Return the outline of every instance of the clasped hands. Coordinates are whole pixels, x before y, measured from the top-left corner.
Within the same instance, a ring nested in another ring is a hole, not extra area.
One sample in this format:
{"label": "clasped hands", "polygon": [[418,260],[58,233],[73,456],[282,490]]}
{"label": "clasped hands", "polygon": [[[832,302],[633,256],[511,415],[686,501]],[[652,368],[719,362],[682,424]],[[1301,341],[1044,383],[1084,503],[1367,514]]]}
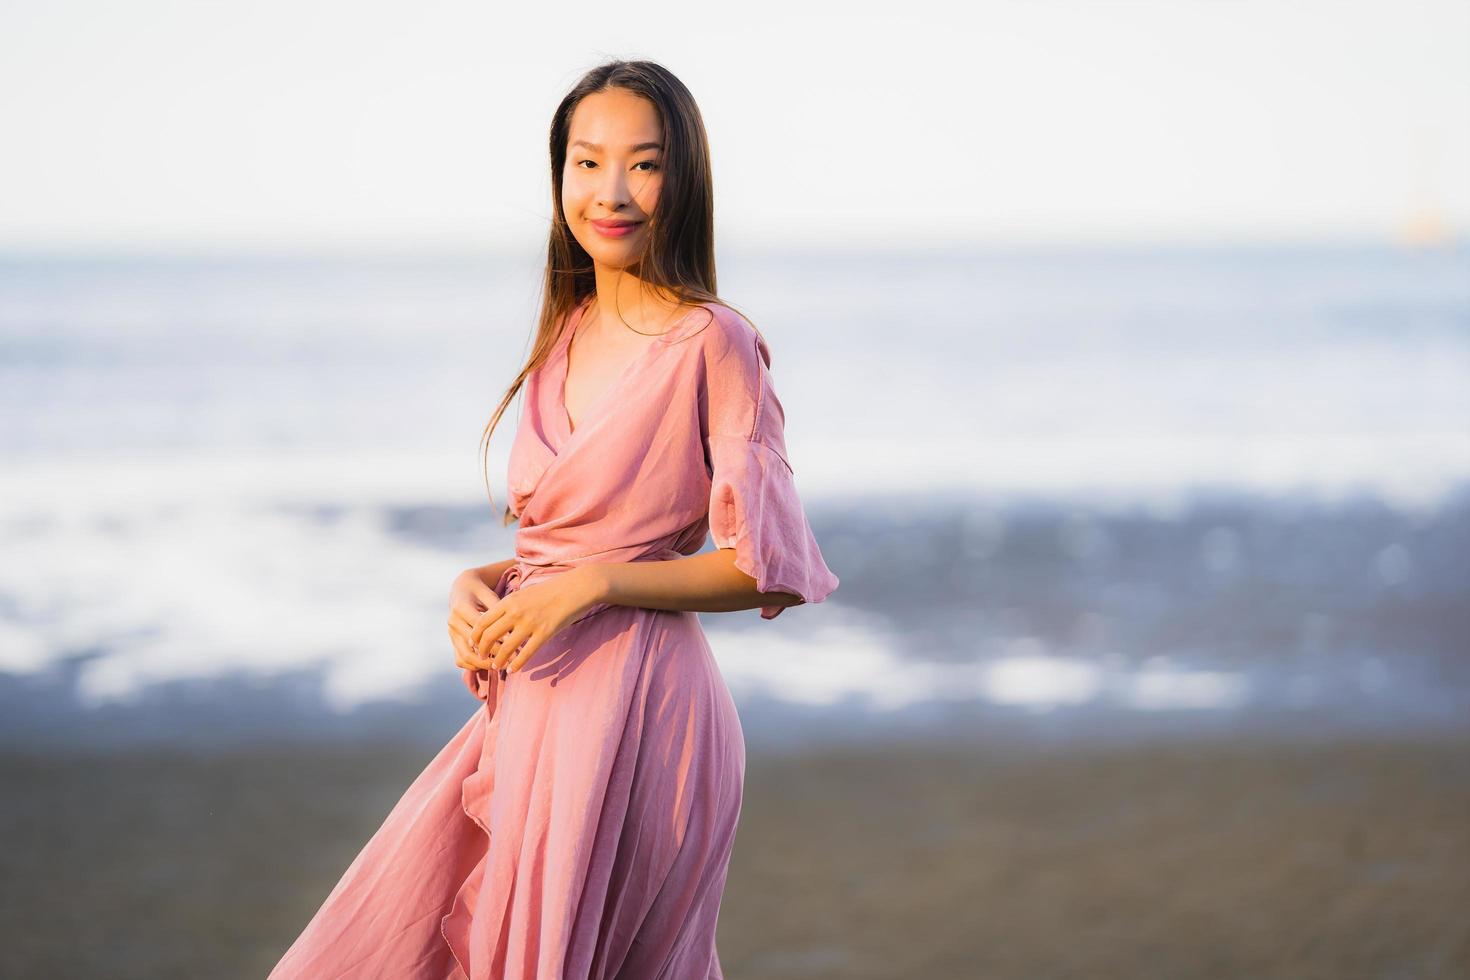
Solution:
{"label": "clasped hands", "polygon": [[466,569],[455,579],[451,589],[448,631],[456,656],[456,665],[462,669],[518,671],[544,644],[600,600],[601,582],[594,567],[584,565],[512,591],[503,597],[485,581],[479,568]]}

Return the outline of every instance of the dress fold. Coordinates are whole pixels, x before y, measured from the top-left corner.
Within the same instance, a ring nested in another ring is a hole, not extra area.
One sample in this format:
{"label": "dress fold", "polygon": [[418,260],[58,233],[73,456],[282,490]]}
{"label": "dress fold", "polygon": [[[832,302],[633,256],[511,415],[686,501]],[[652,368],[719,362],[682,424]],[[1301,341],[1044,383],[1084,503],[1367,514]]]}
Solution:
{"label": "dress fold", "polygon": [[[756,580],[757,591],[792,593],[808,604],[825,600],[836,588],[839,580],[827,567],[796,492],[792,472],[782,457],[765,445],[734,436],[713,436],[710,440],[714,468],[709,509],[710,534],[717,547],[736,549],[735,566]],[[773,619],[787,607],[776,605],[761,606],[761,618]]]}

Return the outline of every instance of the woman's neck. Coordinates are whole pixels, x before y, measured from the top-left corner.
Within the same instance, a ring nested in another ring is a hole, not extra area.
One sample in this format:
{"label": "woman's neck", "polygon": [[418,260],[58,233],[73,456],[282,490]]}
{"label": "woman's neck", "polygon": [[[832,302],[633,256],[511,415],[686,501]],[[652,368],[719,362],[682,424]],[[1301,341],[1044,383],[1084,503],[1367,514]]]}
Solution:
{"label": "woman's neck", "polygon": [[657,334],[666,331],[684,308],[677,298],[664,289],[649,287],[634,275],[623,269],[606,269],[599,267],[596,271],[596,295],[586,314],[587,328],[595,331],[632,329],[645,334]]}

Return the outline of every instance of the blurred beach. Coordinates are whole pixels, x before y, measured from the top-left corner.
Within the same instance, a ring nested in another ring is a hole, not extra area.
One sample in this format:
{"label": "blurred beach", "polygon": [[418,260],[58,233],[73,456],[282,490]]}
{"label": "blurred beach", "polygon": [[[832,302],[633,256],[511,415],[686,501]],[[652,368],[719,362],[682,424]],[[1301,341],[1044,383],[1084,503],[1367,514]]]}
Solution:
{"label": "blurred beach", "polygon": [[[799,489],[840,590],[768,623],[753,611],[702,616],[748,738],[748,792],[720,933],[729,977],[1453,976],[1470,966],[1470,724],[1470,249],[1368,245],[738,254],[722,255],[720,288],[768,337]],[[527,353],[539,285],[533,256],[124,256],[26,253],[0,257],[0,726],[4,749],[4,976],[262,977],[417,772],[474,709],[445,636],[447,589],[459,570],[512,555],[514,528],[498,525],[515,403],[495,434],[486,499],[477,448],[482,426]]]}
{"label": "blurred beach", "polygon": [[[997,980],[1169,977],[1305,980],[1382,977],[1463,977],[1470,969],[1470,863],[1470,738],[1430,735],[1278,739],[1247,735],[1141,745],[1071,743],[1066,749],[948,740],[750,755],[739,828],[720,916],[718,946],[726,977],[748,980],[934,977]],[[0,967],[5,977],[263,978],[434,752],[364,738],[351,745],[58,755],[0,753],[5,841],[0,891],[6,925]]]}

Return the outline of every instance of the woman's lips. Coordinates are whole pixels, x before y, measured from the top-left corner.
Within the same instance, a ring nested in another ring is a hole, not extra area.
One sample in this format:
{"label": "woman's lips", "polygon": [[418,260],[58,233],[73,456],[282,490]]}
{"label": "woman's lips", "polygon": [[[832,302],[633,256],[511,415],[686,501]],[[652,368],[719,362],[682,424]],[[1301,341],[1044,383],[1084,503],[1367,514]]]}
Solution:
{"label": "woman's lips", "polygon": [[625,237],[635,231],[642,222],[594,220],[590,222],[597,231],[606,237],[615,238]]}

